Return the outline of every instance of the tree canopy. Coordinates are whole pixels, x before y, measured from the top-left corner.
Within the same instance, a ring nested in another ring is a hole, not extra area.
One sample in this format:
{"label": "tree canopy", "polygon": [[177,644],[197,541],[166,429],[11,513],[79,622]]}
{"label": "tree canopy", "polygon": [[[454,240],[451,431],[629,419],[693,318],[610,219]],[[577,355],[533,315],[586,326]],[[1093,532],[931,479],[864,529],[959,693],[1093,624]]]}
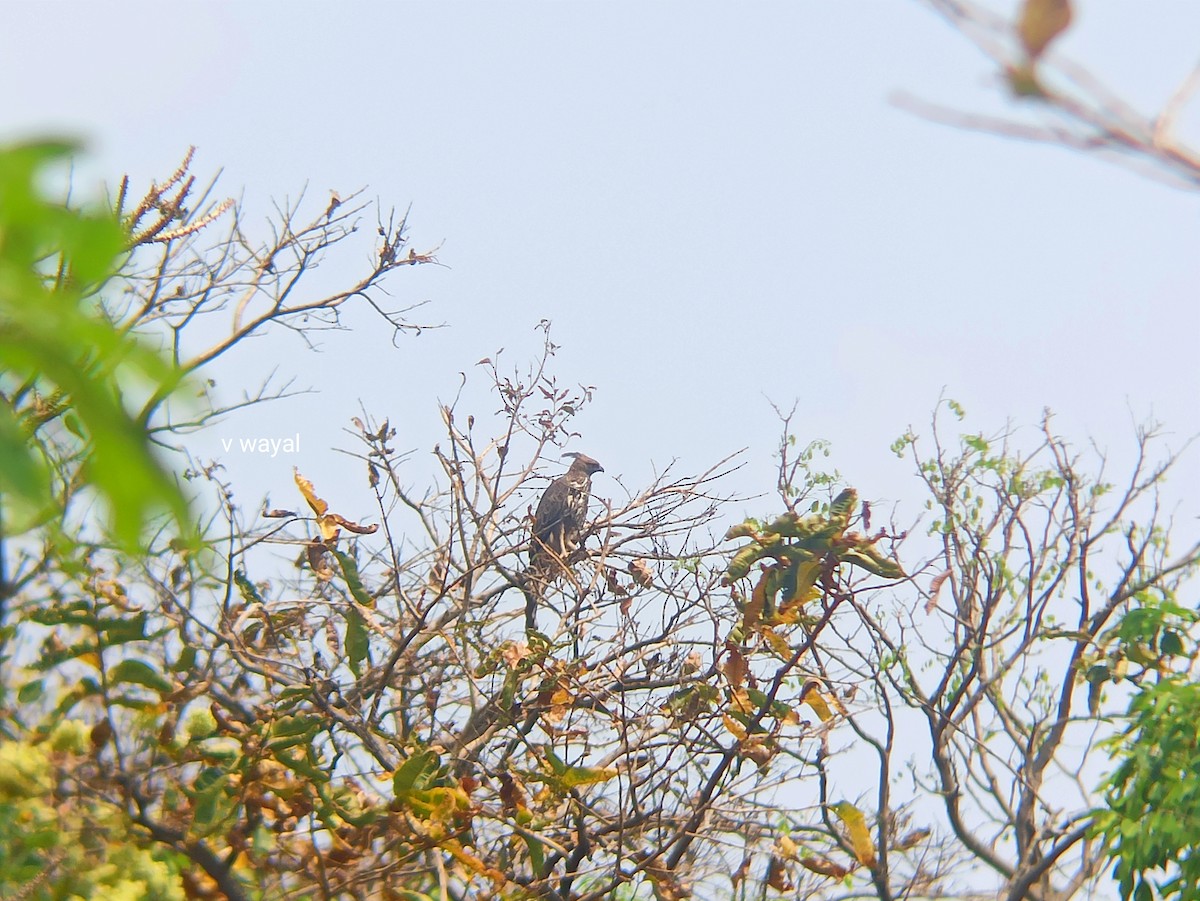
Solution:
{"label": "tree canopy", "polygon": [[[775,485],[752,499],[731,490],[739,453],[692,472],[669,466],[639,486],[616,478],[597,487],[571,553],[543,583],[536,621],[525,621],[532,514],[567,450],[579,451],[592,387],[560,382],[549,322],[534,360],[492,356],[471,371],[488,388],[487,401],[429,404],[442,426],[426,473],[398,448],[389,410],[344,413],[355,470],[375,502],[370,515],[347,515],[337,491],[312,473],[294,472],[295,496],[274,509],[242,504],[219,464],[168,449],[231,411],[282,396],[268,384],[231,402],[206,381],[234,347],[265,331],[334,328],[350,304],[370,309],[398,340],[419,328],[382,288],[401,268],[438,262],[409,243],[407,219],[348,196],[280,205],[264,230],[184,163],[135,202],[126,178],[103,210],[50,199],[40,176],[70,148],[35,144],[0,151],[0,728],[0,895],[18,898],[529,898],[998,897],[1042,901],[1095,896],[1200,898],[1195,589],[1200,544],[1180,542],[1166,482],[1178,457],[1152,423],[1133,433],[1133,464],[1117,472],[1100,450],[1060,435],[1049,412],[1035,428],[977,425],[950,399],[890,448],[910,465],[925,506],[886,512],[825,466],[829,448],[795,439],[791,413],[782,415]],[[1073,112],[1081,129],[1100,122],[1056,84],[1048,49],[1070,22],[1069,4],[1028,0],[1001,65],[1017,97]],[[319,264],[368,241],[368,263],[336,285],[312,277]],[[989,19],[967,4],[932,3],[991,50]],[[1193,163],[1138,140],[1131,125],[1124,148],[1183,172]]]}

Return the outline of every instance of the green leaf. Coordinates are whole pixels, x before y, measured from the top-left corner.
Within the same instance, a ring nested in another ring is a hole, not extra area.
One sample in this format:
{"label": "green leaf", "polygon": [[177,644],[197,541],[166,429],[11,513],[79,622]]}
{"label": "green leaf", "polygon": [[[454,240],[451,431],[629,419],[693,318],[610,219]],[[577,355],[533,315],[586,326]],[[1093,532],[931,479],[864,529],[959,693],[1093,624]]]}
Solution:
{"label": "green leaf", "polygon": [[369,634],[367,625],[365,620],[359,611],[353,607],[348,607],[345,611],[346,627],[345,647],[351,670],[357,678],[362,676],[362,663],[368,659],[369,649]]}
{"label": "green leaf", "polygon": [[989,448],[989,444],[987,440],[981,436],[973,436],[969,435],[963,437],[963,443],[973,450],[981,454],[986,453]]}
{"label": "green leaf", "polygon": [[298,715],[284,717],[272,723],[266,741],[266,747],[273,752],[276,752],[299,745],[308,745],[324,725],[323,719],[313,715]]}
{"label": "green leaf", "polygon": [[277,750],[274,755],[278,761],[299,775],[303,776],[319,784],[324,784],[329,781],[330,775],[319,763],[310,745],[303,745],[303,754],[297,753],[297,748],[286,748]]}
{"label": "green leaf", "polygon": [[1171,630],[1165,630],[1161,636],[1159,646],[1160,653],[1166,656],[1177,656],[1184,654],[1184,645],[1182,637],[1177,631]]}
{"label": "green leaf", "polygon": [[543,875],[545,863],[544,843],[530,834],[524,833],[520,834],[525,843],[530,855],[530,864],[533,873],[537,875]]}
{"label": "green leaf", "polygon": [[141,685],[163,693],[171,691],[173,685],[158,670],[142,660],[134,659],[124,659],[108,672],[109,680],[115,683],[129,683]]}
{"label": "green leaf", "polygon": [[837,529],[834,537],[839,536],[848,526],[849,520],[857,506],[858,500],[857,492],[852,488],[848,488],[840,492],[831,505],[829,515],[830,524]]}
{"label": "green leaf", "polygon": [[34,610],[29,613],[29,620],[45,626],[72,626],[86,628],[100,634],[106,647],[145,639],[148,616],[145,611],[117,616],[101,616],[96,614],[88,601],[80,600],[72,603],[58,603],[53,606]]}
{"label": "green leaf", "polygon": [[30,704],[35,702],[43,696],[44,692],[44,683],[40,680],[33,680],[22,685],[18,692],[18,701],[22,704]]}
{"label": "green leaf", "polygon": [[374,601],[363,586],[357,565],[353,558],[342,552],[333,548],[332,552],[339,563],[344,577],[353,597],[359,604],[369,608],[374,606]]}
{"label": "green leaf", "polygon": [[732,582],[745,577],[749,572],[752,565],[765,554],[765,550],[761,545],[754,543],[740,548],[735,554],[728,566],[725,573],[725,581]]}
{"label": "green leaf", "polygon": [[28,437],[23,431],[7,405],[0,405],[0,485],[5,491],[13,493],[28,504],[34,504],[41,499],[48,497],[50,484],[48,470],[41,454],[32,447]]}
{"label": "green leaf", "polygon": [[905,573],[898,562],[882,555],[873,546],[866,545],[856,548],[849,548],[839,552],[838,556],[840,560],[856,565],[875,575],[885,578],[900,579],[905,577]]}
{"label": "green leaf", "polygon": [[146,628],[148,615],[144,610],[135,614],[122,617],[102,617],[98,619],[96,628],[103,636],[108,646],[143,640],[147,638]]}
{"label": "green leaf", "polygon": [[48,650],[44,649],[42,654],[29,664],[30,668],[39,672],[46,672],[67,661],[75,660],[82,657],[99,654],[100,646],[93,641],[81,641],[68,646]]}
{"label": "green leaf", "polygon": [[567,764],[548,746],[543,746],[542,750],[545,761],[549,764],[554,774],[560,776],[566,772],[567,768]]}
{"label": "green leaf", "polygon": [[[168,396],[180,383],[181,374],[156,351],[115,327],[95,310],[94,296],[117,270],[127,237],[117,219],[107,212],[83,213],[42,197],[43,171],[73,153],[74,145],[48,142],[0,149],[0,347],[0,369],[35,388],[31,397],[56,397],[54,407],[30,405],[15,417],[10,409],[0,415],[0,491],[15,501],[6,515],[9,530],[34,526],[46,506],[54,503],[38,440],[29,440],[48,419],[63,418],[67,433],[76,435],[85,481],[99,493],[108,508],[109,536],[127,548],[136,548],[150,517],[168,511],[187,530],[187,506],[179,486],[152,451],[146,426],[127,408],[126,395],[143,398]],[[62,272],[62,277],[47,277],[48,272]]]}
{"label": "green leaf", "polygon": [[197,656],[197,648],[188,644],[188,646],[183,647],[176,662],[171,667],[172,672],[179,673],[185,673],[190,671],[194,666]]}
{"label": "green leaf", "polygon": [[1118,629],[1118,633],[1123,640],[1129,642],[1152,637],[1156,634],[1162,623],[1162,611],[1154,607],[1143,606],[1132,609],[1125,615]]}
{"label": "green leaf", "polygon": [[411,756],[393,773],[393,789],[396,797],[401,798],[413,791],[423,789],[431,785],[440,767],[438,755],[429,749],[422,749]]}
{"label": "green leaf", "polygon": [[197,777],[193,785],[194,806],[193,813],[193,826],[202,834],[221,820],[229,806],[225,801],[225,790],[229,777],[217,768],[210,767],[203,770]]}
{"label": "green leaf", "polygon": [[234,571],[234,581],[243,600],[248,604],[256,603],[262,606],[263,600],[256,587],[248,578],[243,571],[239,569]]}

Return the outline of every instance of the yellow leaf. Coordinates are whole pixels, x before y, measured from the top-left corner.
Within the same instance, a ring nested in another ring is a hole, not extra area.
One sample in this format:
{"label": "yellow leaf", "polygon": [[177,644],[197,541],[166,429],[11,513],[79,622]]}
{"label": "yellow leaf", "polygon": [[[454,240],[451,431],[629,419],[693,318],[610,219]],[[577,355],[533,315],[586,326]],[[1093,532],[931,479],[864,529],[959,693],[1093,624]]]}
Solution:
{"label": "yellow leaf", "polygon": [[781,607],[781,611],[786,608],[801,605],[819,596],[819,591],[815,590],[815,584],[822,571],[822,564],[816,560],[795,564],[796,578],[795,589],[790,597],[785,599]]}
{"label": "yellow leaf", "polygon": [[786,660],[791,658],[793,651],[792,647],[786,638],[785,638],[769,628],[761,628],[760,634],[774,653],[781,658]]}
{"label": "yellow leaf", "polygon": [[570,690],[560,684],[551,694],[545,716],[548,723],[552,725],[558,725],[564,720],[571,707],[575,702],[577,696]]}
{"label": "yellow leaf", "polygon": [[796,860],[798,855],[798,847],[794,841],[788,835],[781,835],[777,841],[777,845],[782,855],[789,860]]}
{"label": "yellow leaf", "polygon": [[730,700],[732,708],[737,712],[748,715],[752,715],[757,712],[757,706],[751,699],[746,690],[742,689],[738,689],[731,693]]}
{"label": "yellow leaf", "polygon": [[327,502],[316,495],[312,482],[300,474],[298,469],[294,468],[294,479],[300,491],[315,515],[316,522],[323,541],[328,542],[338,537],[341,527],[357,534],[373,534],[377,529],[377,525],[362,525],[348,520],[338,514],[328,512],[329,507]]}
{"label": "yellow leaf", "polygon": [[828,693],[823,696],[835,714],[845,717],[849,715],[845,706],[842,701],[836,693]]}
{"label": "yellow leaf", "polygon": [[873,869],[876,864],[875,849],[863,813],[854,805],[846,801],[842,801],[829,807],[838,815],[848,832],[855,856],[862,865]]}
{"label": "yellow leaf", "polygon": [[1018,35],[1031,61],[1039,58],[1050,44],[1069,27],[1072,17],[1072,10],[1069,0],[1025,0],[1017,26]]}
{"label": "yellow leaf", "polygon": [[298,468],[294,468],[294,479],[300,491],[311,508],[318,517],[324,515],[328,509],[328,504],[322,499],[316,496],[314,487],[311,481],[304,477],[299,473]]}
{"label": "yellow leaf", "polygon": [[723,722],[727,730],[736,738],[740,741],[746,740],[747,732],[743,725],[728,714],[723,714]]}
{"label": "yellow leaf", "polygon": [[562,776],[562,784],[568,788],[575,787],[581,785],[593,784],[608,781],[618,775],[618,770],[613,768],[569,767]]}
{"label": "yellow leaf", "polygon": [[800,697],[802,703],[807,703],[822,722],[826,722],[836,714],[846,716],[846,709],[836,694],[821,691],[821,683],[814,679],[809,679],[802,688]]}
{"label": "yellow leaf", "polygon": [[549,705],[552,708],[559,708],[564,712],[575,702],[575,695],[570,688],[557,682],[556,686],[550,694]]}
{"label": "yellow leaf", "polygon": [[481,860],[465,850],[459,841],[455,839],[449,839],[441,843],[442,848],[449,853],[469,870],[490,880],[497,886],[503,885],[506,881],[505,875],[499,870],[486,864]]}
{"label": "yellow leaf", "polygon": [[803,702],[808,704],[821,722],[826,722],[832,718],[833,714],[821,693],[815,688],[804,693],[803,698]]}
{"label": "yellow leaf", "polygon": [[470,799],[462,789],[456,787],[438,787],[411,790],[404,795],[404,801],[411,814],[423,821],[425,825],[441,824],[464,814],[470,807]]}

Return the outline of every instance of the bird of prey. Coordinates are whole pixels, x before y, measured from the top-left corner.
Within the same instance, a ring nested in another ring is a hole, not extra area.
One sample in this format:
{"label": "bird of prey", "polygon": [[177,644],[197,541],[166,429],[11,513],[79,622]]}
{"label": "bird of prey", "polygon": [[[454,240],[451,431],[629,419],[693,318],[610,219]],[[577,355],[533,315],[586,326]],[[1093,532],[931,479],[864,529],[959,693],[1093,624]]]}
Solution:
{"label": "bird of prey", "polygon": [[544,491],[534,514],[525,589],[527,600],[526,623],[528,631],[535,628],[536,603],[546,584],[566,568],[580,545],[583,528],[586,523],[592,475],[605,470],[596,460],[584,454],[572,452],[564,455],[572,457],[573,461],[565,474],[552,482]]}

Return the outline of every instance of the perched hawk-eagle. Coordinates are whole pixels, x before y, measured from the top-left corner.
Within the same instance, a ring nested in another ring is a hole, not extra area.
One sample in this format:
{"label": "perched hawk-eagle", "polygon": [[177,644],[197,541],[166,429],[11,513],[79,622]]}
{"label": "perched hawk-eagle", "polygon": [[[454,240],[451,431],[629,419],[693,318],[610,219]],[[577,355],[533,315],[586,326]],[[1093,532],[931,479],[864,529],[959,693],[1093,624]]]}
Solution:
{"label": "perched hawk-eagle", "polygon": [[574,460],[565,474],[552,482],[544,491],[534,514],[525,589],[527,598],[527,630],[535,628],[536,603],[546,584],[566,568],[580,545],[582,531],[586,523],[592,475],[604,469],[595,459],[580,453],[568,453]]}

